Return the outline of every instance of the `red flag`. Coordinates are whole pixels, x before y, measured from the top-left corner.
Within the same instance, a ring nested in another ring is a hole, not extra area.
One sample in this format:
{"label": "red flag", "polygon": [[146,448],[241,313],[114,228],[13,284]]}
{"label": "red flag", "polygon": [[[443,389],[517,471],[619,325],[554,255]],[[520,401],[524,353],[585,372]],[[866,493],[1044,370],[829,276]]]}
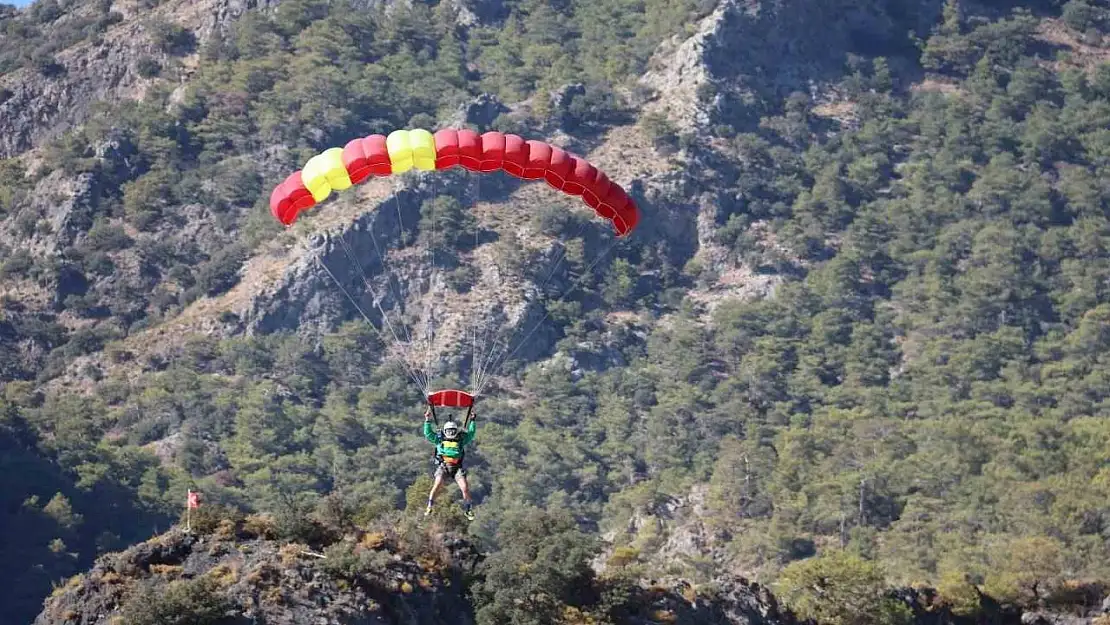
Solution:
{"label": "red flag", "polygon": [[199,493],[189,490],[188,495],[187,504],[189,509],[194,509],[199,507]]}

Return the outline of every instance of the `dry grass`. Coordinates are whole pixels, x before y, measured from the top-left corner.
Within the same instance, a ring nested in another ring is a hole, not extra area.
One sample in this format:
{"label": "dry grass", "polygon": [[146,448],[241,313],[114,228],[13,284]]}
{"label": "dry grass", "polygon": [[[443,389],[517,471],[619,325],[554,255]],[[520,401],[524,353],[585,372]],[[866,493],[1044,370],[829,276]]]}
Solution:
{"label": "dry grass", "polygon": [[368,532],[361,537],[359,544],[362,548],[373,550],[382,548],[386,543],[386,538],[384,532]]}
{"label": "dry grass", "polygon": [[1048,18],[1041,20],[1037,30],[1037,38],[1046,43],[1066,49],[1070,58],[1066,61],[1052,63],[1053,69],[1061,69],[1068,66],[1081,68],[1087,71],[1091,71],[1100,64],[1110,62],[1110,50],[1106,46],[1089,44],[1082,41],[1081,36],[1070,29],[1060,19]]}
{"label": "dry grass", "polygon": [[251,514],[244,519],[242,529],[243,533],[248,535],[266,539],[274,539],[277,535],[277,529],[275,521],[272,517],[264,514]]}
{"label": "dry grass", "polygon": [[213,579],[220,587],[227,587],[232,585],[238,581],[240,577],[241,565],[238,561],[232,561],[219,564],[206,574]]}
{"label": "dry grass", "polygon": [[924,79],[920,82],[915,84],[910,87],[910,92],[934,92],[946,94],[953,94],[961,92],[959,85],[952,81],[938,77],[932,77]]}
{"label": "dry grass", "polygon": [[858,119],[856,114],[857,106],[854,102],[847,100],[821,103],[812,109],[812,113],[817,116],[832,119],[842,123],[854,123]]}
{"label": "dry grass", "polygon": [[183,568],[179,565],[157,564],[152,564],[150,567],[150,572],[155,575],[172,579],[180,576],[183,570]]}

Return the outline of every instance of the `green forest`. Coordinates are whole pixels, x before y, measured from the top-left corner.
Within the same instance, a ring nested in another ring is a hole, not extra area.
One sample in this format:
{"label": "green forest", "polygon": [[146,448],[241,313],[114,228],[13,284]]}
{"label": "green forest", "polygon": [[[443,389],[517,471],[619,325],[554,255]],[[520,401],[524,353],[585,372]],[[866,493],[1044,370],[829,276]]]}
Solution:
{"label": "green forest", "polygon": [[[281,228],[268,216],[268,190],[318,150],[376,131],[433,126],[475,93],[493,93],[506,103],[535,98],[528,115],[502,115],[491,126],[534,134],[559,126],[586,143],[635,118],[662,154],[684,153],[686,190],[718,199],[715,243],[727,249],[730,260],[783,280],[770,297],[722,302],[711,313],[685,295],[719,280],[714,268],[691,260],[691,242],[666,227],[684,218],[663,198],[641,204],[645,217],[638,231],[592,267],[588,258],[567,261],[578,272],[590,272],[584,289],[549,310],[560,335],[554,349],[604,362],[614,349],[625,364],[574,371],[548,362],[512,362],[506,369],[516,382],[482,400],[477,409],[477,441],[468,459],[478,518],[468,531],[491,554],[473,599],[479,624],[558,623],[586,564],[601,554],[614,577],[647,578],[672,573],[709,586],[721,562],[771,584],[781,600],[824,623],[904,623],[905,610],[882,598],[886,587],[929,585],[959,614],[975,615],[979,591],[1003,603],[1042,605],[1110,575],[1110,7],[1101,1],[962,4],[947,0],[927,32],[874,34],[899,41],[889,51],[849,54],[834,87],[852,103],[851,120],[833,123],[802,93],[762,102],[760,120],[722,110],[705,136],[686,135],[661,116],[639,116],[635,81],[662,40],[689,30],[715,7],[690,0],[499,2],[500,12],[464,30],[449,3],[398,3],[382,14],[338,2],[286,0],[269,12],[249,11],[228,32],[201,45],[174,24],[153,24],[164,58],[143,61],[148,76],[171,75],[175,63],[195,49],[201,61],[180,101],[171,98],[176,79],[157,85],[143,102],[103,105],[89,123],[59,139],[45,153],[40,179],[53,171],[91,172],[107,182],[85,216],[87,235],[54,258],[4,243],[0,281],[52,284],[68,272],[85,276],[94,287],[69,296],[51,314],[28,315],[10,295],[0,308],[0,603],[32,618],[51,588],[87,567],[96,554],[119,549],[179,522],[187,489],[200,490],[206,505],[274,515],[285,537],[303,537],[307,519],[363,523],[412,517],[422,511],[431,449],[420,435],[422,405],[403,370],[384,358],[381,338],[351,310],[350,320],[318,342],[291,331],[249,337],[190,336],[186,349],[138,375],[90,370],[88,395],[43,390],[76,356],[103,351],[123,363],[117,341],[236,285],[240,263]],[[55,0],[40,0],[24,13],[0,13],[0,70],[49,73],[54,48],[42,28],[73,9]],[[702,492],[702,521],[718,558],[663,556],[670,503]],[[16,160],[0,161],[0,216],[31,236],[46,218],[28,209],[33,179]],[[178,245],[157,235],[180,224],[174,207],[195,201],[209,206],[224,238],[209,247]],[[84,20],[69,20],[65,43],[96,38],[112,22],[111,3],[90,3]],[[127,171],[106,171],[94,147],[110,137],[134,150]],[[580,220],[537,212],[535,227],[565,240],[584,237]],[[116,253],[137,248],[144,267],[137,281],[97,280],[114,272]],[[1048,21],[1085,47],[1103,52],[1081,58],[1046,43],[1040,28]],[[574,81],[586,86],[557,110],[538,97]],[[462,527],[453,486],[441,498],[440,522]],[[813,579],[844,579],[842,596],[815,597]],[[150,444],[181,437],[173,462],[159,462]],[[276,161],[252,157],[276,143],[290,146]],[[614,325],[612,311],[633,313],[635,329]],[[908,23],[903,3],[888,9],[896,28]],[[71,330],[56,315],[75,315],[88,322]],[[18,355],[18,343],[34,345],[42,357]],[[551,603],[523,601],[538,589]],[[527,584],[511,571],[537,571]]]}

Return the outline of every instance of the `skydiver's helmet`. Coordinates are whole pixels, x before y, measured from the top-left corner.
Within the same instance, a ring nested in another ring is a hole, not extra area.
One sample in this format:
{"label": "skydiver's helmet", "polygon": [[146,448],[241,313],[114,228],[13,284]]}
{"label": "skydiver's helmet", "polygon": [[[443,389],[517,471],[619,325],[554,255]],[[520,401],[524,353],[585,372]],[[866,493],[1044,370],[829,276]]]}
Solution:
{"label": "skydiver's helmet", "polygon": [[449,440],[453,440],[457,437],[459,429],[458,424],[453,421],[448,421],[444,424],[443,431],[443,437]]}

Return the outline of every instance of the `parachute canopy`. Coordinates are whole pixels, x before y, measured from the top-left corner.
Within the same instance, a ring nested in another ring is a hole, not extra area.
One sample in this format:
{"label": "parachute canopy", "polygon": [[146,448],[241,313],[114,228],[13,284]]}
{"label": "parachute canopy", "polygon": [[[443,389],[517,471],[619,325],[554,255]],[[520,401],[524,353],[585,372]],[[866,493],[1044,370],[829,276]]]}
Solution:
{"label": "parachute canopy", "polygon": [[376,134],[350,141],[344,148],[331,148],[309,159],[301,170],[294,172],[274,188],[270,198],[271,213],[284,225],[291,225],[301,213],[327,198],[334,191],[342,191],[373,176],[382,177],[415,169],[424,171],[443,170],[459,166],[469,171],[485,173],[500,170],[523,180],[544,180],[552,187],[572,196],[578,196],[600,216],[610,221],[619,237],[627,235],[637,224],[640,217],[638,207],[623,188],[586,160],[543,141],[526,140],[517,135],[491,131],[480,135],[472,130],[446,128],[433,133],[423,129],[397,130],[386,136]]}
{"label": "parachute canopy", "polygon": [[474,399],[472,395],[464,391],[452,389],[446,389],[431,393],[427,397],[428,403],[432,406],[438,407],[459,408],[468,408],[473,406]]}

